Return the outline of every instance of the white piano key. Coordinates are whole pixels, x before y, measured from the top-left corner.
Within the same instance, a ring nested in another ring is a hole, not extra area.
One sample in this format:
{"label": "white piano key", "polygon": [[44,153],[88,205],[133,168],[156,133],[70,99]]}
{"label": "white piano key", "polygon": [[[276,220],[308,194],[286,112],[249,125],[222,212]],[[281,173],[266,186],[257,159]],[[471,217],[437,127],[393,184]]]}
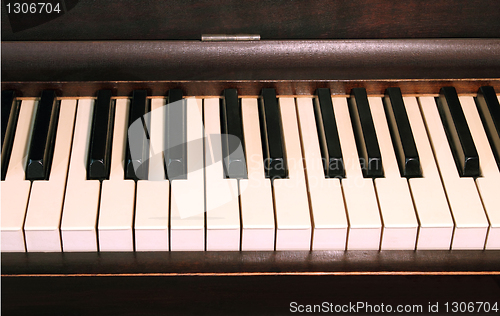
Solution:
{"label": "white piano key", "polygon": [[421,165],[422,177],[409,179],[409,184],[420,225],[416,248],[418,250],[443,249],[450,249],[454,226],[453,221],[434,157],[432,151],[424,124],[417,101],[416,97],[405,97],[403,98],[410,124],[414,137]]}
{"label": "white piano key", "polygon": [[169,188],[169,181],[148,181],[142,180],[137,183],[136,215],[135,226],[135,246],[136,251],[169,251],[168,229],[169,217],[168,218]]}
{"label": "white piano key", "polygon": [[439,169],[455,224],[455,229],[451,249],[483,249],[485,244],[486,236],[489,225],[478,193],[473,178],[468,178],[460,177],[443,127],[441,121],[435,101],[433,97],[419,97],[421,109],[429,134],[433,150]]}
{"label": "white piano key", "polygon": [[382,100],[380,97],[369,97],[368,99],[378,140],[382,158],[382,164],[384,172],[384,177],[374,179],[383,225],[383,231],[380,250],[411,250],[415,249],[418,225],[408,184],[407,179],[401,177],[396,156],[394,150]]}
{"label": "white piano key", "polygon": [[178,179],[171,181],[171,198],[170,217],[171,229],[170,236],[171,240],[170,249],[173,251],[203,251],[205,248],[204,214],[205,208],[203,158],[204,158],[203,143],[202,99],[186,99],[187,105],[187,179]]}
{"label": "white piano key", "polygon": [[273,190],[276,214],[276,250],[310,250],[311,244],[311,230],[312,228],[305,179],[301,148],[298,128],[295,102],[294,98],[279,98],[279,105],[282,122],[285,147],[285,153],[288,170],[288,179],[277,179],[273,180]]}
{"label": "white piano key", "polygon": [[98,224],[99,247],[101,251],[133,251],[133,236],[132,227],[134,212],[135,184],[133,180],[124,180],[124,161],[127,137],[127,133],[128,111],[130,100],[126,99],[117,99],[116,104],[112,146],[110,179],[102,182],[100,206]]}
{"label": "white piano key", "polygon": [[347,246],[347,250],[378,250],[380,246],[381,232],[382,227],[377,200],[372,180],[363,178],[362,172],[351,122],[346,98],[336,97],[332,97],[332,101],[336,120],[338,125],[339,135],[346,173],[346,178],[340,181],[344,194],[349,224],[349,228]]}
{"label": "white piano key", "polygon": [[490,226],[485,246],[485,249],[500,249],[500,198],[498,192],[500,185],[500,174],[492,151],[473,98],[474,97],[462,96],[459,99],[475,144],[479,157],[481,173],[482,176],[475,179],[476,184],[488,218]]}
{"label": "white piano key", "polygon": [[312,250],[345,250],[346,246],[348,224],[346,214],[343,196],[339,179],[329,179],[325,178],[317,131],[312,98],[307,98],[297,98],[297,107],[303,151],[305,160],[307,184],[311,206],[313,230]]}
{"label": "white piano key", "polygon": [[135,247],[136,251],[169,251],[168,229],[169,223],[169,198],[170,194],[169,181],[165,179],[163,149],[165,129],[165,125],[164,121],[165,115],[165,99],[161,98],[153,98],[151,101],[151,111],[149,115],[151,120],[150,131],[150,152],[148,181],[141,180],[137,182],[136,206],[134,227],[135,231]]}
{"label": "white piano key", "polygon": [[76,120],[67,181],[65,198],[61,223],[61,228],[62,250],[65,252],[98,251],[96,228],[100,188],[100,182],[96,180],[86,180],[86,166],[92,119],[94,100],[90,99],[78,99]]}
{"label": "white piano key", "polygon": [[240,247],[240,231],[239,202],[238,183],[237,179],[225,179],[224,174],[222,160],[222,151],[220,123],[220,103],[218,98],[211,98],[209,99],[204,99],[204,117],[205,141],[205,174],[206,206],[206,247],[207,251],[238,251]]}
{"label": "white piano key", "polygon": [[240,200],[241,206],[242,238],[241,245],[241,251],[270,251],[274,250],[275,238],[275,230],[274,213],[271,184],[269,179],[265,178],[259,120],[258,104],[256,98],[241,98],[242,120],[247,167],[248,179],[241,179],[239,183],[241,190]]}
{"label": "white piano key", "polygon": [[24,227],[26,240],[26,247],[28,252],[62,252],[61,239],[59,227],[60,223],[65,191],[70,152],[72,143],[74,122],[75,118],[77,100],[62,100],[61,102],[56,135],[54,151],[50,175],[48,180],[33,181]]}
{"label": "white piano key", "polygon": [[23,100],[21,104],[17,127],[15,133],[9,166],[8,167],[5,181],[1,181],[1,250],[4,252],[25,252],[25,242],[23,230],[23,226],[31,187],[31,182],[25,180],[25,173],[24,169],[26,165],[27,154],[35,117],[36,109],[38,101],[32,100]]}

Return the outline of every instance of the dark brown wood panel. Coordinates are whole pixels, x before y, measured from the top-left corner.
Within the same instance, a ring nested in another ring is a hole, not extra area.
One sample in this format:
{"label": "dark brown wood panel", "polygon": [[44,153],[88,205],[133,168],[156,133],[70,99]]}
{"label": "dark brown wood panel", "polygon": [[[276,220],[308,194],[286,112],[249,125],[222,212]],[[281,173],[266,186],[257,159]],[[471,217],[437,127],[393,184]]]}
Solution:
{"label": "dark brown wood panel", "polygon": [[[393,314],[400,315],[445,315],[445,303],[458,302],[497,302],[500,295],[500,276],[296,276],[244,276],[242,277],[85,277],[81,278],[69,277],[46,277],[26,278],[2,277],[2,315],[195,315],[291,315],[290,303],[305,304],[321,304],[325,302],[338,305],[363,303],[373,305],[390,305],[395,310],[398,304],[421,305],[423,309],[405,313],[375,313],[361,308],[355,315]],[[438,305],[439,309],[437,313],[429,313],[428,309],[429,303]],[[470,313],[466,315],[492,315],[497,313]],[[333,312],[328,314],[342,314]]]}
{"label": "dark brown wood panel", "polygon": [[409,272],[423,273],[466,272],[494,272],[500,274],[500,251],[342,251],[289,251],[287,252],[151,252],[107,253],[2,253],[2,275],[22,275],[33,274],[37,275],[68,274],[88,275],[99,274],[191,274],[230,273],[234,274],[257,273],[341,273],[346,272],[362,273],[366,272],[376,274],[382,272],[392,273]]}
{"label": "dark brown wood panel", "polygon": [[339,80],[466,79],[500,78],[500,39],[435,39],[431,40],[327,40],[285,41],[218,42],[182,41],[151,41],[41,42],[2,42],[2,81],[239,81],[243,80],[260,81],[288,81],[292,80],[311,81]]}
{"label": "dark brown wood panel", "polygon": [[42,20],[34,24],[33,17],[18,15],[13,25],[6,13],[6,7],[2,5],[2,40],[131,40],[199,39],[201,34],[236,33],[260,34],[263,39],[321,39],[416,38],[491,38],[500,37],[500,3],[495,0],[472,1],[468,0],[405,0],[314,0],[300,1],[278,0],[245,1],[237,0],[223,0],[201,1],[192,0],[176,1],[150,0],[146,2],[133,0],[65,0],[67,12],[52,20],[46,22]]}

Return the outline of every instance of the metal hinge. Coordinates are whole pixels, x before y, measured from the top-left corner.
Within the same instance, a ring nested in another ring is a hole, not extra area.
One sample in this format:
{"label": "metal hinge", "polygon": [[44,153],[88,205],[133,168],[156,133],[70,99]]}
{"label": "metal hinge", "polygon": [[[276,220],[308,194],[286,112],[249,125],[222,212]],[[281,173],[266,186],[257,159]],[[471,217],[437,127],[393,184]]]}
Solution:
{"label": "metal hinge", "polygon": [[201,41],[256,41],[260,40],[260,35],[256,34],[236,34],[232,35],[226,34],[202,34],[201,39]]}

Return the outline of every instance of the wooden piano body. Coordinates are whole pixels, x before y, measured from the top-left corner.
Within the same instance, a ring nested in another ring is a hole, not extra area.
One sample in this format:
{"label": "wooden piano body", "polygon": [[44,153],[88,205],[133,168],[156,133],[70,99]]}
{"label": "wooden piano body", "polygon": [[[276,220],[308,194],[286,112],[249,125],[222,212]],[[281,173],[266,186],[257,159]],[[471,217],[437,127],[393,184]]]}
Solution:
{"label": "wooden piano body", "polygon": [[[150,95],[164,95],[169,88],[180,88],[189,96],[220,95],[224,88],[237,88],[240,96],[257,96],[262,88],[273,87],[281,95],[312,95],[317,88],[328,87],[335,95],[348,95],[353,87],[365,87],[369,95],[382,95],[387,87],[399,87],[405,95],[436,95],[442,86],[453,85],[459,94],[475,95],[480,86],[489,85],[500,91],[500,4],[496,1],[390,1],[386,0],[316,1],[246,1],[226,0],[181,2],[116,0],[100,1],[66,1],[67,12],[47,23],[15,32],[2,6],[2,90],[14,89],[23,97],[38,97],[43,89],[56,89],[61,97],[93,96],[98,89],[112,89],[116,96],[128,96],[134,88],[148,89]],[[41,314],[66,315],[250,314],[288,314],[292,300],[302,304],[365,302],[373,304],[423,304],[425,312],[429,302],[443,304],[447,302],[499,301],[500,295],[500,251],[325,251],[291,252],[54,253],[2,253],[2,312],[9,316]],[[259,34],[261,41],[201,42],[201,34]]]}

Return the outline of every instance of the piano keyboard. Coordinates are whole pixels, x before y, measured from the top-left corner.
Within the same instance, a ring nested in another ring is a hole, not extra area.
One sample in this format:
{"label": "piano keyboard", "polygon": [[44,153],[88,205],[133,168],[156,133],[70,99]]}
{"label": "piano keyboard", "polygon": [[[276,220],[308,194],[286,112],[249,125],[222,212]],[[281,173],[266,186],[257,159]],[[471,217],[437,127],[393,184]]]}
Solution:
{"label": "piano keyboard", "polygon": [[133,91],[132,98],[113,98],[110,91],[100,90],[95,98],[56,99],[54,91],[44,91],[39,99],[17,98],[12,91],[2,91],[2,153],[1,246],[3,252],[188,251],[358,250],[500,249],[500,104],[492,87],[482,87],[476,96],[458,96],[453,87],[443,87],[439,96],[402,96],[398,88],[388,88],[384,97],[367,95],[364,89],[355,87],[349,97],[332,96],[328,89],[319,89],[314,96],[277,96],[274,89],[263,89],[261,97],[239,97],[234,89],[225,90],[220,98],[183,97],[181,90],[170,90],[167,97],[148,96],[144,90]]}

